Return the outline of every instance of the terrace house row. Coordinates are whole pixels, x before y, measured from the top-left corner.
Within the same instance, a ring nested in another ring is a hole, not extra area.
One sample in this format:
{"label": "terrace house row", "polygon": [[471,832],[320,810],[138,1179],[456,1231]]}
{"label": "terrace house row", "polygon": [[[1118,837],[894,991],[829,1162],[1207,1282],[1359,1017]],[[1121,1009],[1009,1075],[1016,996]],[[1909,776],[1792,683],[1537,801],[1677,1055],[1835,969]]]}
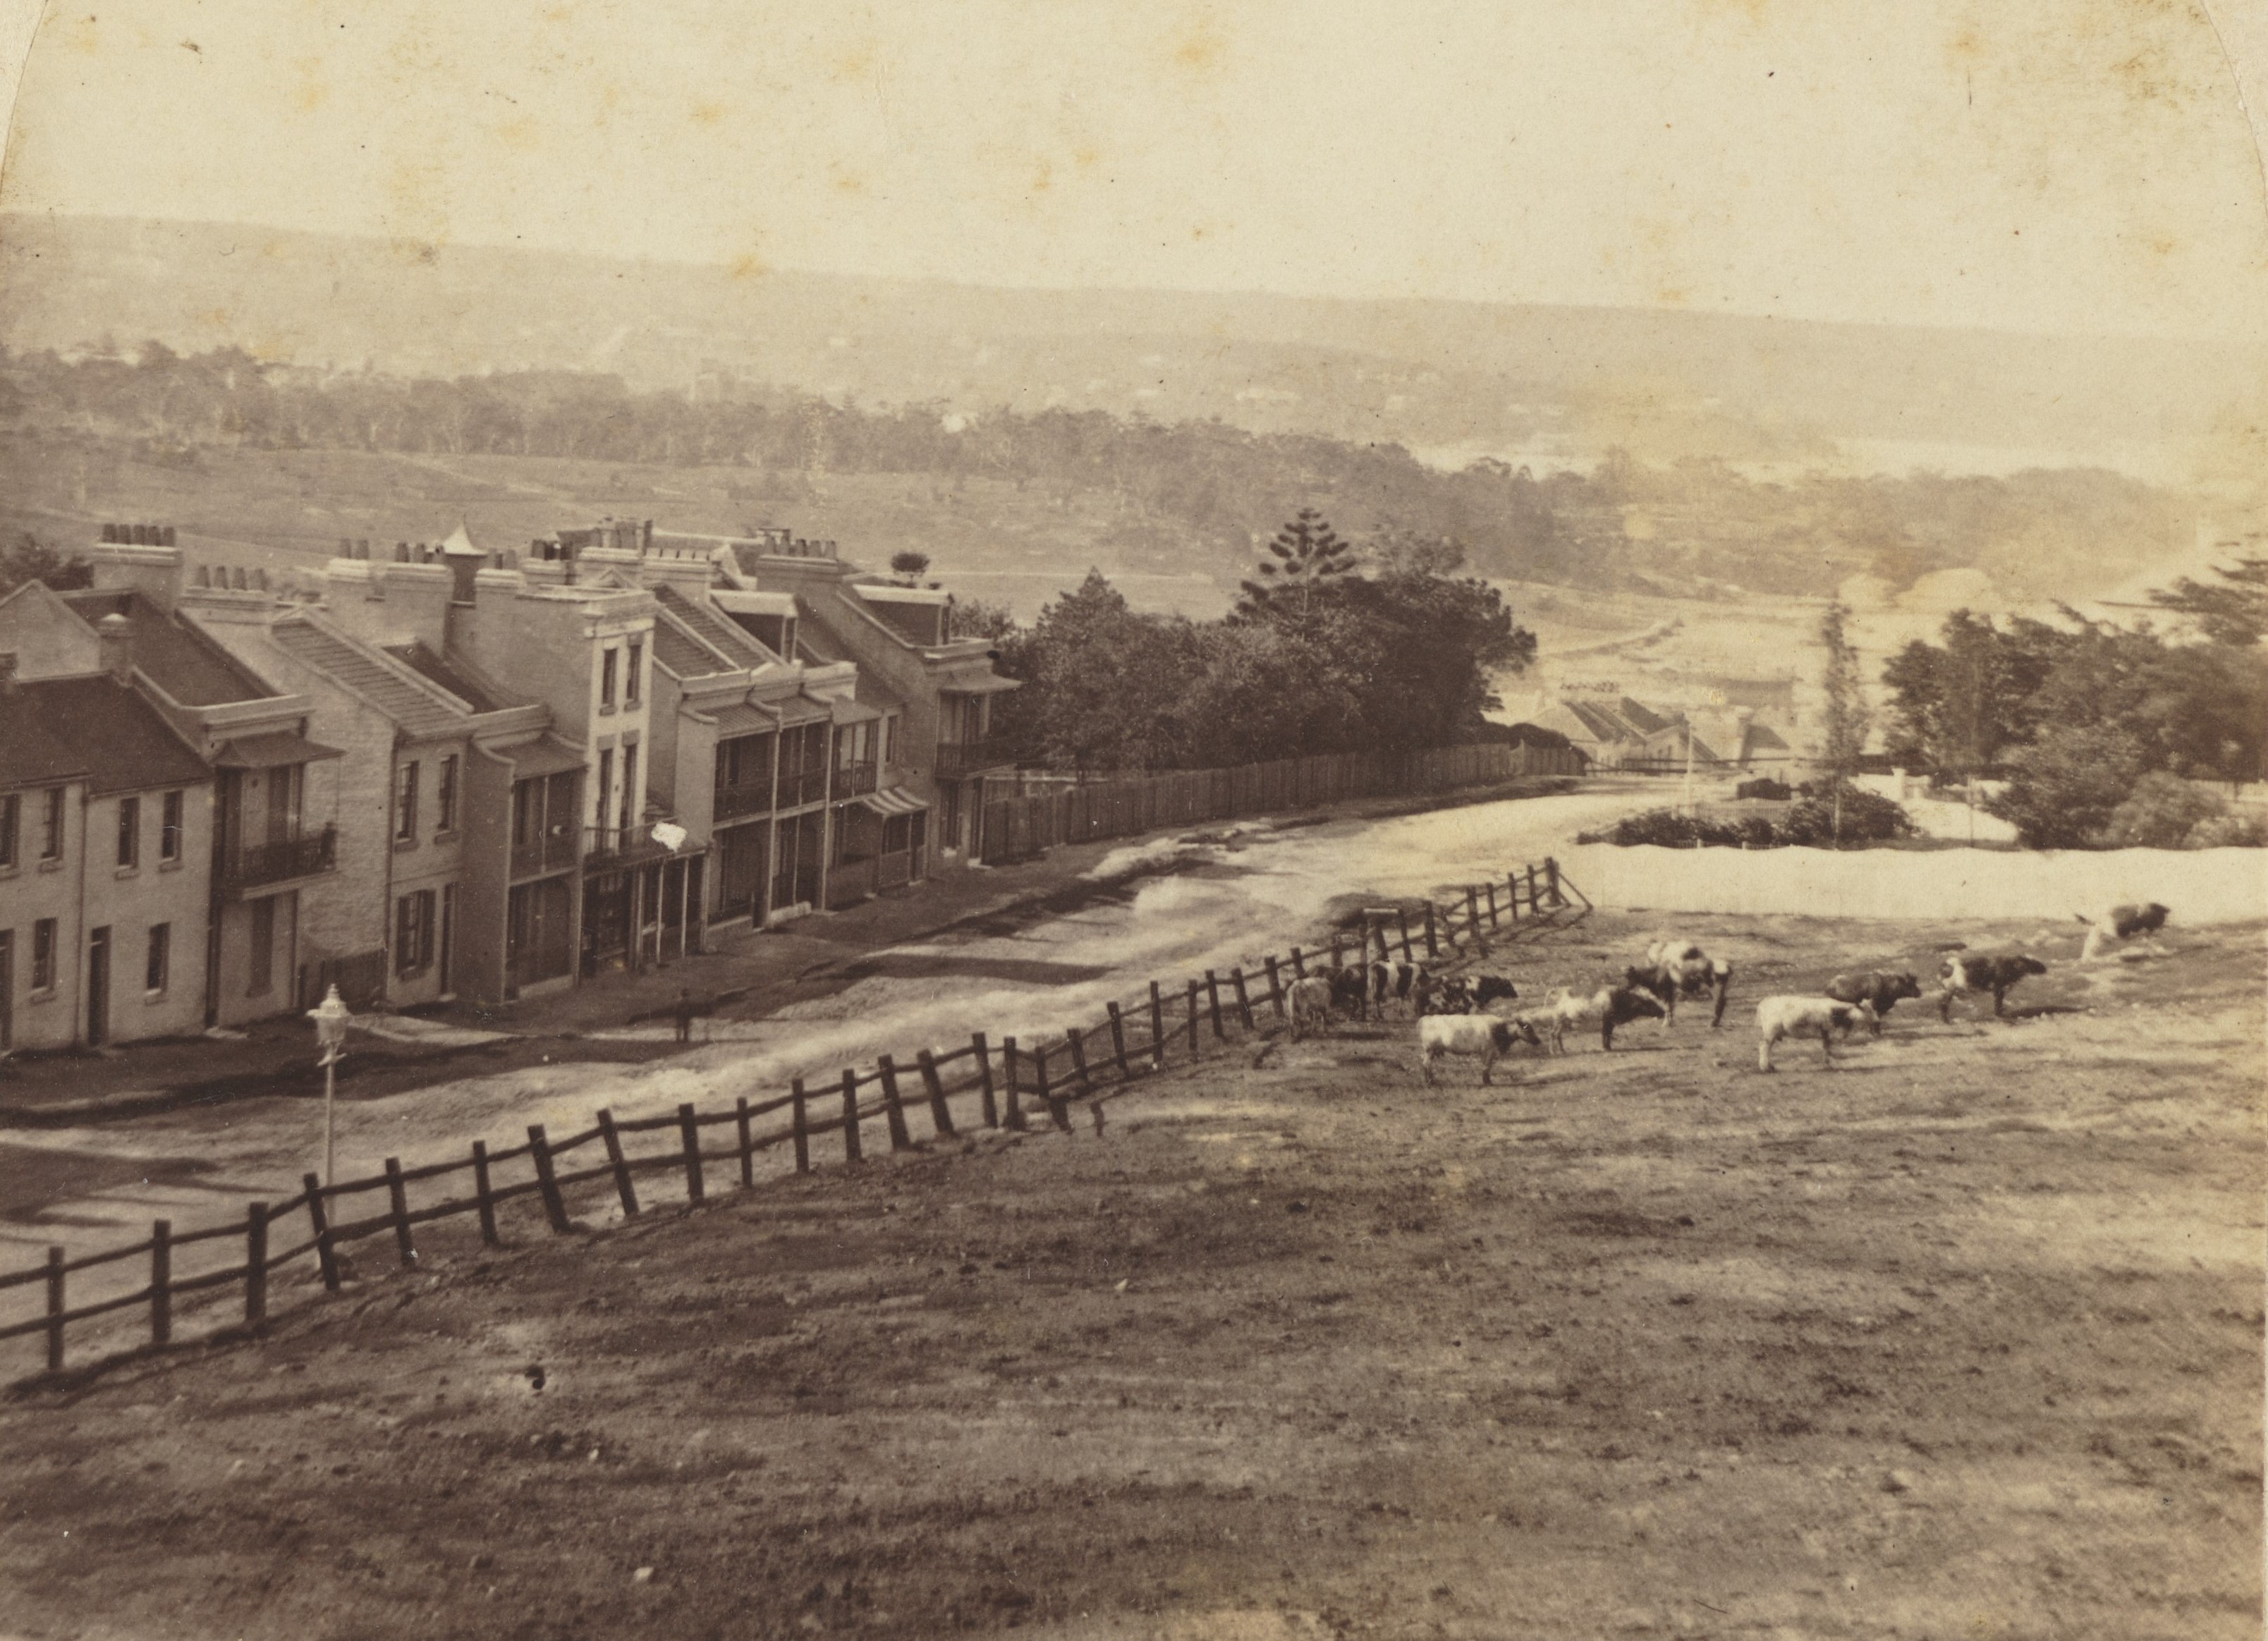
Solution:
{"label": "terrace house row", "polygon": [[[122,865],[102,889],[132,906],[104,923],[30,915],[30,901],[97,864],[86,847],[30,873],[8,863],[31,845],[0,835],[0,1042],[40,1047],[232,1024],[308,1005],[335,982],[356,1007],[464,1000],[486,1006],[697,950],[718,923],[770,924],[815,908],[837,908],[929,874],[928,806],[970,762],[939,782],[940,751],[982,735],[981,702],[998,688],[983,646],[946,639],[942,599],[873,598],[934,610],[922,643],[886,627],[879,653],[911,694],[890,687],[792,592],[759,583],[765,538],[657,537],[651,525],[605,523],[535,541],[526,555],[479,548],[463,529],[437,547],[345,542],[313,587],[270,588],[261,572],[184,562],[157,526],[107,526],[89,593],[26,588],[0,604],[0,651],[16,655],[11,688],[74,695],[0,746],[0,818],[45,848],[49,806],[85,827],[130,828],[122,813],[155,814],[170,899]],[[94,1000],[128,941],[170,943],[163,987],[131,1020]],[[118,787],[129,770],[165,776],[155,795]]]}

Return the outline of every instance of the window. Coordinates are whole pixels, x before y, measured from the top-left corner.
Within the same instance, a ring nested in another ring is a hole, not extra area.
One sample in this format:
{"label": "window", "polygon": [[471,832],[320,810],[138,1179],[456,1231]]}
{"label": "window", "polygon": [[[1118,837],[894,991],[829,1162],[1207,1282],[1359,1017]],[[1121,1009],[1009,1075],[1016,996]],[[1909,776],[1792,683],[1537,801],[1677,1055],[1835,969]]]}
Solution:
{"label": "window", "polygon": [[619,652],[610,647],[602,652],[600,673],[600,704],[601,710],[612,710],[615,705],[616,688]]}
{"label": "window", "polygon": [[895,713],[885,717],[880,724],[876,761],[883,765],[894,762],[894,750],[897,737],[898,717]]}
{"label": "window", "polygon": [[635,744],[625,747],[622,755],[622,824],[626,832],[640,825],[643,813],[643,794],[638,786],[639,749]]}
{"label": "window", "polygon": [[460,760],[458,754],[448,754],[440,761],[437,790],[437,833],[453,832],[457,824],[457,791]]}
{"label": "window", "polygon": [[250,945],[247,995],[257,996],[269,992],[273,982],[276,901],[271,897],[253,901],[250,910]]}
{"label": "window", "polygon": [[138,865],[139,823],[139,801],[137,797],[121,798],[118,806],[117,865],[123,869]]}
{"label": "window", "polygon": [[611,807],[613,761],[614,755],[611,748],[599,753],[595,825],[600,835],[600,843],[603,848]]}
{"label": "window", "polygon": [[33,925],[31,988],[34,991],[50,991],[56,985],[57,919],[39,919]]}
{"label": "window", "polygon": [[634,641],[628,645],[626,675],[624,682],[624,700],[627,706],[635,706],[639,703],[641,696],[641,681],[644,644]]}
{"label": "window", "polygon": [[419,763],[411,761],[398,767],[395,775],[394,808],[394,839],[397,843],[415,843],[417,834],[417,809],[419,775]]}
{"label": "window", "polygon": [[162,992],[167,988],[169,966],[170,924],[158,924],[149,929],[145,975],[145,990],[151,993]]}
{"label": "window", "polygon": [[64,788],[58,787],[47,790],[44,796],[40,858],[47,861],[60,861],[63,851],[63,828]]}
{"label": "window", "polygon": [[185,801],[185,793],[180,791],[164,793],[161,803],[160,862],[178,862],[182,856]]}
{"label": "window", "polygon": [[456,885],[446,885],[441,893],[440,923],[438,946],[439,974],[438,982],[439,990],[446,994],[453,990],[453,944],[455,913]]}
{"label": "window", "polygon": [[18,843],[21,802],[18,794],[0,795],[0,869],[14,868],[18,864]]}
{"label": "window", "polygon": [[268,782],[267,842],[273,843],[292,842],[299,837],[301,822],[302,765],[281,765],[269,769]]}
{"label": "window", "polygon": [[405,894],[397,900],[395,937],[395,960],[397,975],[407,976],[423,973],[433,963],[436,935],[435,919],[436,893],[431,889]]}

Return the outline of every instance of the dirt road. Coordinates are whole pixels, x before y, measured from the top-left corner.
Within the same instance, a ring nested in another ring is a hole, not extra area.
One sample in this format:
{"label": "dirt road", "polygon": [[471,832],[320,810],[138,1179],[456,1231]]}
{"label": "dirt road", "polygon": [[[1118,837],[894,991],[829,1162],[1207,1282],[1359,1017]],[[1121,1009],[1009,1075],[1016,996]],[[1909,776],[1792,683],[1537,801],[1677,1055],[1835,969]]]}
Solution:
{"label": "dirt road", "polygon": [[[2026,982],[2013,1023],[1900,1011],[1827,1071],[1815,1045],[1761,1076],[1748,1031],[1643,1027],[1476,1087],[1469,1063],[1425,1093],[1403,1027],[1230,1055],[1112,1101],[1108,1125],[827,1172],[587,1239],[547,1239],[529,1216],[503,1255],[432,1243],[430,1274],[371,1281],[246,1344],[126,1368],[77,1391],[20,1394],[0,1410],[0,1630],[38,1637],[923,1636],[1014,1628],[1044,1637],[1268,1637],[1322,1635],[2251,1637],[2261,1625],[2261,929],[2187,933],[2161,959]],[[1833,968],[2026,933],[2019,928],[1723,919],[1697,925],[1755,990],[1811,990]],[[1626,950],[1640,921],[1602,916],[1548,966],[1595,970]]]}

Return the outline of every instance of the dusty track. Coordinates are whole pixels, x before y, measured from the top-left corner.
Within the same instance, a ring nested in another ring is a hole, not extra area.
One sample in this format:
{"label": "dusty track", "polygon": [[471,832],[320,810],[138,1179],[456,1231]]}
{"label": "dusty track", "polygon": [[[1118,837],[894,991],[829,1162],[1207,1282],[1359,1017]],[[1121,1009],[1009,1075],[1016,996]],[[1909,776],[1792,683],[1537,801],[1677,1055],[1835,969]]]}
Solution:
{"label": "dusty track", "polygon": [[[2008,1025],[1900,1010],[1830,1073],[1800,1044],[1763,1078],[1737,997],[1727,1029],[1628,1027],[1616,1055],[1523,1062],[1484,1092],[1466,1063],[1423,1096],[1403,1030],[1244,1051],[1111,1102],[1108,1126],[838,1170],[589,1239],[549,1241],[526,1219],[502,1255],[435,1243],[430,1275],[370,1280],[251,1343],[136,1365],[0,1409],[0,1629],[26,1636],[689,1637],[1021,1628],[1048,1635],[2251,1637],[2260,1623],[2261,1140],[2259,931],[2232,928],[2083,983],[2065,961],[2013,1000],[2041,1012]],[[1683,920],[1735,955],[1744,996],[1814,984],[1831,968],[2023,930]],[[1533,979],[1577,978],[1629,947],[1640,921],[1602,918]]]}

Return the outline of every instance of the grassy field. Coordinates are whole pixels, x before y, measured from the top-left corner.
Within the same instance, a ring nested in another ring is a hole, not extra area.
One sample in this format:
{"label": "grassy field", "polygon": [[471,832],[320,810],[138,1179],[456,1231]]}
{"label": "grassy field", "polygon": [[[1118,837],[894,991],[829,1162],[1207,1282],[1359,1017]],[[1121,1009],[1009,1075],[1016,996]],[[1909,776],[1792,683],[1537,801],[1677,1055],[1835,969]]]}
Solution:
{"label": "grassy field", "polygon": [[[1522,1059],[1481,1089],[1468,1062],[1420,1087],[1406,1024],[1244,1045],[1108,1102],[1107,1126],[951,1144],[565,1240],[516,1218],[502,1254],[434,1240],[417,1275],[372,1277],[247,1343],[131,1365],[75,1387],[18,1393],[0,1412],[0,1630],[26,1637],[720,1637],[1003,1630],[1065,1637],[1348,1636],[2254,1637],[2261,1624],[2261,1000],[2258,926],[2183,931],[2151,960],[2027,981],[2007,1022],[1901,1006],[1877,1043],[1783,1048],[1779,1075],[1760,1075],[1741,998],[1816,986],[1830,970],[2018,937],[2037,927],[1690,918],[1742,976],[1727,1028],[1639,1027],[1557,1060]],[[1610,967],[1643,928],[1606,915],[1512,960],[1523,979]]]}

